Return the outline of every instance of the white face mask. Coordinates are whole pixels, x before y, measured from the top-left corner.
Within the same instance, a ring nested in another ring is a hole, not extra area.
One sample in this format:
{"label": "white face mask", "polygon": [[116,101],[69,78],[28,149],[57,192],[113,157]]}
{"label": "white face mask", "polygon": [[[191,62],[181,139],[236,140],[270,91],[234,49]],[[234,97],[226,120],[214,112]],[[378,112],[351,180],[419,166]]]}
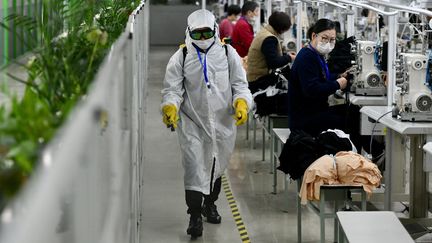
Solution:
{"label": "white face mask", "polygon": [[236,16],[235,20],[231,21],[233,22],[231,23],[235,25],[238,21],[240,18],[240,16]]}
{"label": "white face mask", "polygon": [[330,53],[334,48],[335,44],[320,42],[318,42],[317,46],[317,50],[320,54],[325,55]]}
{"label": "white face mask", "polygon": [[250,17],[249,16],[248,22],[253,25],[255,23],[256,19],[256,17],[254,16]]}
{"label": "white face mask", "polygon": [[203,50],[205,50],[209,48],[213,43],[214,42],[214,38],[209,38],[211,39],[203,40],[192,40],[192,44],[193,43]]}

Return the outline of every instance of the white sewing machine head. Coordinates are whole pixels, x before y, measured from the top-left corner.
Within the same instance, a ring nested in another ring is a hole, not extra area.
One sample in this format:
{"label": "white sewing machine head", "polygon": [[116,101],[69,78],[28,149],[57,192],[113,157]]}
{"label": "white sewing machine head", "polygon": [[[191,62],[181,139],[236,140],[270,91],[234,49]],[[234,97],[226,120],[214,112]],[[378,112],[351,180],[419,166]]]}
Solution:
{"label": "white sewing machine head", "polygon": [[400,82],[394,98],[401,120],[408,121],[432,121],[432,93],[430,88],[426,82],[426,74],[428,63],[428,58],[426,55],[414,53],[402,53],[399,58],[400,63],[399,76],[402,77],[402,82]]}
{"label": "white sewing machine head", "polygon": [[381,73],[376,64],[376,51],[377,46],[375,42],[371,41],[357,41],[357,45],[355,50],[353,50],[357,53],[356,64],[356,69],[357,69],[354,73],[354,80],[352,88],[356,95],[375,96],[381,96],[386,94],[386,89],[383,81],[381,77]]}

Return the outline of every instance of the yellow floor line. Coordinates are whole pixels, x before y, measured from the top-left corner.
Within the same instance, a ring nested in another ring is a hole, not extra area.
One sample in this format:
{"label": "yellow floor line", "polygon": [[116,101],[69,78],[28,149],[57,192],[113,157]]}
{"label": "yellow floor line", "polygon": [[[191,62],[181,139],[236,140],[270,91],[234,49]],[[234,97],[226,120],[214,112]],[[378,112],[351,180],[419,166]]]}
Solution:
{"label": "yellow floor line", "polygon": [[223,175],[222,178],[222,186],[224,190],[226,196],[234,219],[242,241],[242,243],[249,243],[251,242],[249,238],[248,233],[241,217],[238,209],[228,181],[225,175]]}

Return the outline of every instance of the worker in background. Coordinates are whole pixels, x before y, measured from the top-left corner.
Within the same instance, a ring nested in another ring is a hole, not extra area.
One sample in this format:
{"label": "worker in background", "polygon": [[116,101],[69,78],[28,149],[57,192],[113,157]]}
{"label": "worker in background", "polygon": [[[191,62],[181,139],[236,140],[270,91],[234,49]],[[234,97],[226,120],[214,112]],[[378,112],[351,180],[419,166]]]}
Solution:
{"label": "worker in background", "polygon": [[249,48],[251,44],[254,37],[254,33],[252,24],[256,21],[260,21],[255,17],[259,16],[259,7],[257,3],[250,1],[246,1],[242,7],[242,15],[239,20],[234,27],[232,35],[232,45],[238,53],[242,58],[247,56]]}
{"label": "worker in background", "polygon": [[186,56],[181,48],[172,56],[167,64],[162,93],[163,99],[161,106],[163,121],[167,126],[177,128],[177,132],[181,150],[183,167],[185,171],[184,180],[186,204],[191,218],[186,232],[194,238],[202,235],[203,226],[201,213],[209,223],[219,224],[221,219],[215,204],[221,189],[221,178],[226,168],[234,148],[236,136],[236,125],[244,124],[247,120],[247,115],[252,99],[250,92],[247,86],[246,75],[237,52],[229,45],[224,45],[220,42],[218,28],[213,14],[206,10],[201,9],[194,12],[188,16],[186,32]]}
{"label": "worker in background", "polygon": [[282,34],[289,30],[291,26],[290,16],[282,12],[274,12],[269,18],[269,24],[263,27],[258,33],[252,42],[248,54],[248,63],[247,78],[249,82],[249,88],[253,94],[255,92],[259,89],[263,89],[275,83],[269,84],[270,81],[266,79],[270,73],[278,68],[284,67],[295,59],[295,53],[283,53],[281,44],[282,38]]}
{"label": "worker in background", "polygon": [[[330,73],[326,60],[326,55],[332,51],[335,45],[336,39],[336,34],[335,25],[333,21],[326,19],[320,19],[312,26],[308,32],[308,38],[311,40],[309,45],[301,49],[296,58],[292,66],[288,90],[288,109],[289,129],[295,129],[302,130],[315,137],[324,130],[338,128],[351,135],[351,139],[360,152],[361,144],[359,132],[359,117],[358,107],[344,105],[329,106],[328,101],[328,96],[335,93],[338,89],[345,89],[348,84],[346,71],[341,75]],[[353,108],[352,112],[349,108]]]}
{"label": "worker in background", "polygon": [[240,16],[241,12],[241,8],[237,5],[230,5],[227,9],[227,17],[222,20],[219,25],[219,35],[220,39],[228,38],[232,38],[231,37],[234,27],[238,20]]}

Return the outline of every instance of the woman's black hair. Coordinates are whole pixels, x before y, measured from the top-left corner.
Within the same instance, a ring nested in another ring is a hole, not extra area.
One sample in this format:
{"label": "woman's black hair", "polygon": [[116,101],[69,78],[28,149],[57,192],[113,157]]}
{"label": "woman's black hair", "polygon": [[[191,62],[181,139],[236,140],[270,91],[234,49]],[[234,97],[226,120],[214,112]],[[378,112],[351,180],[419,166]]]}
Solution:
{"label": "woman's black hair", "polygon": [[369,9],[364,9],[366,8],[362,9],[361,14],[362,17],[368,17],[369,13]]}
{"label": "woman's black hair", "polygon": [[339,21],[334,21],[336,33],[341,33],[341,25]]}
{"label": "woman's black hair", "polygon": [[277,11],[273,13],[272,13],[268,21],[269,21],[269,25],[272,26],[275,31],[280,34],[288,30],[291,26],[291,22],[290,18],[286,13]]}
{"label": "woman's black hair", "polygon": [[251,12],[255,11],[255,10],[258,6],[258,4],[256,2],[252,1],[247,1],[243,4],[242,9],[242,15],[246,15],[248,11],[253,11]]}
{"label": "woman's black hair", "polygon": [[311,41],[312,39],[312,33],[318,34],[319,33],[323,31],[336,29],[336,27],[334,22],[328,19],[326,19],[322,18],[324,19],[320,19],[312,26],[311,26],[307,32],[307,36]]}
{"label": "woman's black hair", "polygon": [[227,12],[227,16],[236,15],[240,14],[241,12],[241,8],[237,5],[230,5],[229,7],[228,5]]}

